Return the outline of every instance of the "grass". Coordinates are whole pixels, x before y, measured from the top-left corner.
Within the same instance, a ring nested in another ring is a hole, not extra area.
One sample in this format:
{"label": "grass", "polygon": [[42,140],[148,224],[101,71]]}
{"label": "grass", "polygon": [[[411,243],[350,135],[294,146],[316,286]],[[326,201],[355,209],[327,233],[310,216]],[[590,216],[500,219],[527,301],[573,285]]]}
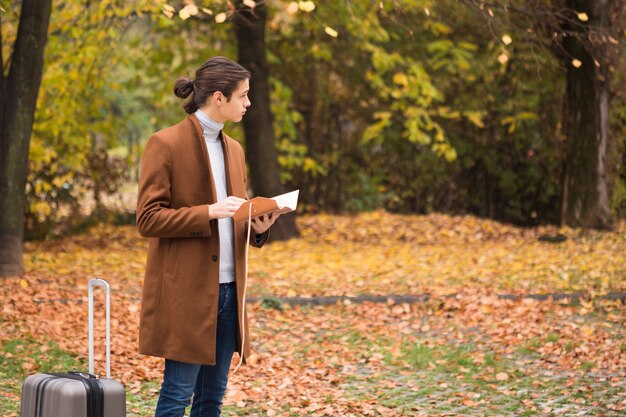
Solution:
{"label": "grass", "polygon": [[59,372],[86,369],[86,365],[73,356],[59,348],[56,343],[49,341],[43,343],[32,339],[21,339],[19,340],[8,340],[1,342],[0,349],[4,352],[0,359],[0,414],[4,417],[19,413],[21,389],[21,384],[26,377],[31,374],[45,372]]}
{"label": "grass", "polygon": [[[480,350],[476,345],[435,344],[421,341],[403,345],[401,363],[388,359],[383,372],[359,372],[362,376],[354,375],[346,380],[343,388],[354,401],[366,401],[376,399],[384,406],[408,416],[420,413],[427,415],[489,416],[493,415],[520,416],[534,416],[591,415],[614,416],[621,415],[620,409],[624,404],[623,391],[626,384],[601,378],[595,378],[583,373],[593,369],[594,363],[584,363],[580,373],[569,375],[555,375],[536,365],[529,365],[525,348],[506,358]],[[559,335],[549,334],[542,338],[530,339],[526,345],[534,349],[546,342],[556,342]],[[370,338],[370,346],[390,346],[384,338],[377,341]],[[348,340],[361,340],[354,332]],[[359,344],[352,347],[358,349]]]}
{"label": "grass", "polygon": [[140,392],[135,394],[128,392],[126,393],[127,405],[127,416],[132,417],[133,415],[142,416],[148,416],[153,414],[156,406],[160,385],[157,381],[149,381],[142,384]]}
{"label": "grass", "polygon": [[[312,343],[330,340],[349,345],[360,358],[372,353],[387,352],[380,367],[373,369],[366,369],[370,364],[366,361],[361,364],[362,369],[347,375],[341,386],[346,396],[356,402],[377,401],[383,406],[407,416],[418,414],[435,415],[441,414],[475,416],[503,415],[514,416],[531,416],[590,415],[619,416],[624,386],[582,374],[572,377],[565,375],[551,375],[524,363],[525,354],[523,350],[505,358],[468,343],[459,345],[433,340],[407,340],[403,342],[399,359],[390,353],[393,343],[391,339],[360,332],[354,329],[339,329],[331,334],[320,334]],[[26,339],[4,341],[0,346],[4,353],[0,358],[0,415],[7,417],[18,416],[21,382],[30,373],[86,369],[86,364],[61,349],[54,343]],[[127,392],[127,408],[129,416],[147,416],[154,412],[159,386],[157,382],[145,382],[138,393]],[[236,416],[267,416],[269,408],[260,403],[239,407],[235,405],[224,406],[224,414]],[[526,346],[536,348],[546,341],[556,341],[558,335],[549,334],[542,338],[527,340]],[[288,406],[280,405],[270,415],[291,416],[304,415],[290,411]],[[583,371],[593,369],[593,362],[583,364]]]}
{"label": "grass", "polygon": [[407,347],[404,350],[406,361],[412,365],[416,369],[422,369],[428,366],[428,364],[433,362],[436,355],[435,351],[431,348],[420,343]]}
{"label": "grass", "polygon": [[549,333],[546,337],[546,341],[549,342],[553,343],[557,342],[560,338],[560,335],[556,333]]}

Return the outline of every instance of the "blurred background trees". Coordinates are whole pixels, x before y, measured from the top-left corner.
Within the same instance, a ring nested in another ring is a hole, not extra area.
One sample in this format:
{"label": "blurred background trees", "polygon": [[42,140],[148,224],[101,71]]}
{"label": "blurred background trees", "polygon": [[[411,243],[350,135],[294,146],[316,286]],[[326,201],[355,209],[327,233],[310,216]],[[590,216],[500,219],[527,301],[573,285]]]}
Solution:
{"label": "blurred background trees", "polygon": [[[626,216],[626,173],[624,156],[626,117],[623,6],[617,1],[533,0],[532,8],[523,1],[439,0],[337,1],[107,0],[53,2],[43,76],[33,125],[24,208],[27,237],[44,238],[78,229],[91,221],[132,219],[132,213],[111,212],[104,200],[113,195],[133,192],[144,142],[151,133],[179,121],[185,114],[171,90],[177,76],[193,74],[192,70],[215,53],[246,62],[261,56],[266,61],[257,81],[267,85],[270,107],[260,120],[266,123],[262,130],[251,120],[225,129],[247,147],[254,194],[300,188],[301,211],[351,212],[378,209],[407,213],[468,213],[522,225],[563,222],[575,226],[609,228],[613,218]],[[2,1],[2,54],[5,77],[10,66],[22,2]],[[251,46],[241,30],[243,21],[262,24],[264,40]],[[255,96],[252,107],[263,106]],[[265,190],[261,184],[277,184]]]}

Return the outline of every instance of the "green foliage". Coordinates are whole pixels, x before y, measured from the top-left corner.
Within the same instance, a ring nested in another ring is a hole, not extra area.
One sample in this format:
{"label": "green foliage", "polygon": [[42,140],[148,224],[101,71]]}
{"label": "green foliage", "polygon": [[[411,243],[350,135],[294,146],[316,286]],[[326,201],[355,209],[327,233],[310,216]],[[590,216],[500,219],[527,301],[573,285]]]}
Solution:
{"label": "green foliage", "polygon": [[[479,18],[453,0],[401,0],[393,2],[347,1],[316,1],[314,10],[293,9],[291,0],[268,2],[267,52],[270,69],[271,106],[282,181],[290,188],[299,188],[305,210],[359,211],[383,208],[400,212],[428,213],[432,211],[469,212],[519,224],[555,222],[559,219],[561,168],[566,144],[560,133],[564,75],[552,53],[515,37],[507,45],[500,39],[509,29],[504,25],[487,30]],[[42,237],[83,225],[82,216],[101,211],[101,197],[119,190],[123,182],[136,180],[143,141],[153,132],[182,120],[184,113],[171,89],[178,76],[189,76],[207,57],[218,54],[236,58],[236,41],[231,28],[229,3],[221,1],[196,2],[196,14],[191,1],[139,0],[128,2],[109,0],[86,5],[63,1],[53,8],[44,75],[31,145],[28,185],[27,229],[32,237]],[[618,216],[626,213],[626,165],[623,160],[626,105],[621,94],[616,93],[611,117],[617,143],[611,166],[615,173],[613,207]],[[16,29],[19,4],[3,1],[2,33],[5,68]],[[227,131],[243,141],[244,137],[240,126],[226,126]],[[623,84],[623,71],[616,71],[615,87]],[[226,22],[218,23],[215,16],[225,11]]]}
{"label": "green foliage", "polygon": [[[179,120],[184,113],[172,111],[177,104],[171,90],[173,82],[179,75],[191,75],[189,68],[197,66],[206,51],[206,44],[194,39],[196,32],[206,30],[206,21],[196,20],[197,27],[188,28],[190,22],[168,18],[162,13],[166,8],[165,2],[154,2],[146,0],[124,1],[108,0],[88,4],[86,9],[82,4],[64,2],[53,8],[46,54],[45,67],[31,143],[27,189],[26,225],[28,238],[41,238],[66,232],[88,224],[87,215],[102,220],[105,213],[101,201],[104,196],[116,193],[127,180],[136,180],[143,140],[152,132]],[[11,19],[3,19],[3,55],[8,58],[19,16],[19,7],[11,9]],[[215,43],[220,43],[219,36],[214,36]]]}
{"label": "green foliage", "polygon": [[[466,211],[522,224],[557,221],[560,196],[560,178],[562,143],[558,131],[563,83],[559,81],[560,70],[548,51],[538,51],[520,41],[507,46],[508,62],[498,61],[504,49],[493,33],[483,30],[483,23],[468,11],[449,2],[407,1],[380,4],[358,1],[352,2],[321,2],[313,13],[290,16],[279,9],[275,10],[269,46],[272,58],[272,73],[293,91],[293,105],[301,117],[292,120],[299,134],[287,136],[301,147],[290,145],[291,152],[303,156],[305,151],[324,169],[312,175],[301,169],[299,176],[294,171],[303,164],[282,162],[291,171],[284,179],[303,190],[303,199],[313,207],[328,210],[361,210],[382,207],[401,212]],[[323,32],[325,25],[337,29],[339,36],[334,38]]]}
{"label": "green foliage", "polygon": [[272,115],[274,115],[273,125],[275,134],[276,146],[279,153],[278,160],[281,170],[281,180],[284,182],[294,181],[294,173],[303,172],[313,175],[321,174],[325,176],[325,169],[316,160],[309,156],[309,152],[306,145],[297,141],[298,131],[297,125],[302,121],[302,115],[296,110],[291,107],[293,92],[284,84],[277,79],[270,78]]}
{"label": "green foliage", "polygon": [[[102,193],[114,193],[124,179],[129,162],[125,153],[111,153],[112,149],[127,144],[130,133],[137,128],[137,121],[124,116],[126,97],[120,99],[120,85],[111,77],[116,66],[122,62],[120,47],[129,16],[154,11],[154,3],[145,0],[127,1],[106,0],[84,4],[64,2],[55,5],[51,18],[45,58],[45,65],[31,141],[27,187],[26,225],[27,236],[41,238],[76,226],[80,219],[79,215],[88,195],[95,201],[95,209],[99,210]],[[12,6],[2,25],[3,53],[6,68],[10,61],[11,48],[15,38],[19,16],[19,5]],[[92,210],[86,207],[87,214]]]}
{"label": "green foliage", "polygon": [[[375,3],[359,1],[355,2],[324,2],[312,13],[290,15],[279,7],[273,10],[269,48],[271,53],[274,77],[280,79],[294,92],[293,105],[301,117],[300,121],[292,119],[298,127],[298,134],[289,138],[298,144],[290,149],[306,150],[308,156],[319,164],[314,171],[301,162],[301,176],[291,172],[284,178],[301,189],[304,199],[314,207],[341,210],[371,209],[383,206],[390,193],[386,193],[381,184],[387,180],[388,162],[377,158],[381,148],[397,141],[415,143],[447,160],[454,160],[456,155],[439,124],[434,118],[437,113],[436,104],[444,97],[431,81],[420,59],[399,49],[398,26],[386,19],[385,13],[395,13],[395,9]],[[328,26],[339,32],[336,38],[324,30]],[[298,164],[282,163],[292,171]],[[418,2],[420,7],[428,6],[431,2]],[[282,141],[280,148],[287,148]]]}

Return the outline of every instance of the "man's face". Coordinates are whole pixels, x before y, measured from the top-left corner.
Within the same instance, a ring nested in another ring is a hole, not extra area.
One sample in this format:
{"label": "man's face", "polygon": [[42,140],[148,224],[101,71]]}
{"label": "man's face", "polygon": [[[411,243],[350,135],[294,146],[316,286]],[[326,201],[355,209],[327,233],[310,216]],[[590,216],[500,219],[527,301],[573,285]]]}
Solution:
{"label": "man's face", "polygon": [[233,92],[228,102],[224,96],[220,107],[220,111],[224,119],[234,122],[238,122],[242,120],[244,114],[251,103],[248,97],[249,87],[249,80],[245,79],[239,83],[238,87]]}

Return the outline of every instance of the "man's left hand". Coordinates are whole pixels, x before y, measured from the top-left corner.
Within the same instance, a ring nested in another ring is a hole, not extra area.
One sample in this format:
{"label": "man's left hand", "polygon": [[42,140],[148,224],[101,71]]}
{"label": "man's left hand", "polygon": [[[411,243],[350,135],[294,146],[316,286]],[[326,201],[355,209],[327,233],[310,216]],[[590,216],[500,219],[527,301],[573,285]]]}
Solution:
{"label": "man's left hand", "polygon": [[276,220],[280,215],[276,213],[269,213],[271,214],[261,216],[256,218],[252,219],[252,226],[256,234],[261,234],[268,230],[272,226]]}

